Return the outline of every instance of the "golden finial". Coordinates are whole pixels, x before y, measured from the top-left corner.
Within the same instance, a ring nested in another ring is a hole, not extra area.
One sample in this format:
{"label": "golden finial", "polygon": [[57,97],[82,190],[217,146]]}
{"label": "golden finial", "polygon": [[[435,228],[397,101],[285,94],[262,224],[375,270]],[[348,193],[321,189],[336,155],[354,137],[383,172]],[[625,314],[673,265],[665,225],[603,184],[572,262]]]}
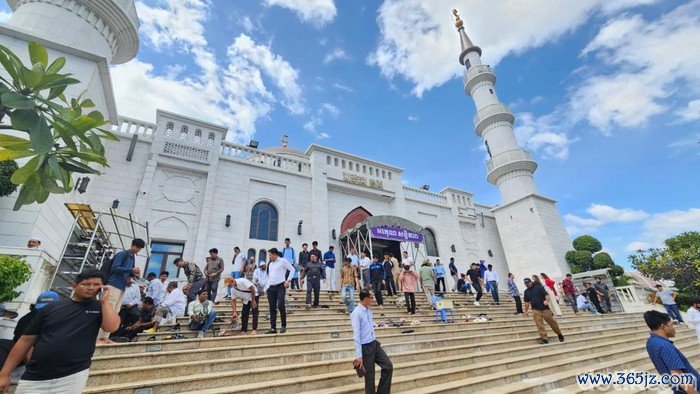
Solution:
{"label": "golden finial", "polygon": [[452,12],[452,13],[455,18],[455,26],[458,30],[459,29],[463,27],[463,22],[460,17],[458,12],[457,9],[453,9]]}

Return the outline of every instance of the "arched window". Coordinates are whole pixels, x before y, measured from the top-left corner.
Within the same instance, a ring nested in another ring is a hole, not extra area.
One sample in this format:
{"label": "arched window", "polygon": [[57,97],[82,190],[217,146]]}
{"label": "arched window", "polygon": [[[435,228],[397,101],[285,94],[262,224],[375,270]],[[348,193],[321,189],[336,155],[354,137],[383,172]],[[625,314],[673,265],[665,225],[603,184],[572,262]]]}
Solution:
{"label": "arched window", "polygon": [[181,128],[181,130],[179,136],[179,140],[183,141],[187,140],[188,132],[188,126],[184,125]]}
{"label": "arched window", "polygon": [[426,227],[424,233],[426,249],[426,255],[431,256],[439,257],[439,254],[435,235],[433,231]]}
{"label": "arched window", "polygon": [[215,138],[215,134],[212,132],[210,132],[208,136],[207,142],[207,146],[210,147],[212,147],[214,144]]}
{"label": "arched window", "polygon": [[266,261],[267,263],[267,252],[265,249],[261,249],[259,252],[258,261]]}
{"label": "arched window", "polygon": [[[248,248],[247,255],[248,259],[249,259],[252,257],[254,260],[256,256],[256,250],[254,248],[250,248],[249,250]],[[257,260],[256,262],[256,267],[257,265]]]}
{"label": "arched window", "polygon": [[196,129],[195,132],[193,139],[193,142],[197,144],[198,144],[201,142],[202,134],[202,130],[200,129]]}
{"label": "arched window", "polygon": [[339,161],[339,159],[338,158],[334,158],[334,166],[336,166],[337,168]]}
{"label": "arched window", "polygon": [[331,158],[332,157],[328,156],[327,155],[326,160],[327,165],[330,165],[331,163]]}
{"label": "arched window", "polygon": [[168,137],[172,136],[174,128],[174,123],[172,122],[168,122],[166,126],[165,132],[165,136]]}
{"label": "arched window", "polygon": [[251,212],[250,230],[249,239],[255,239],[277,241],[278,223],[278,213],[275,207],[271,204],[267,202],[260,202],[255,204]]}

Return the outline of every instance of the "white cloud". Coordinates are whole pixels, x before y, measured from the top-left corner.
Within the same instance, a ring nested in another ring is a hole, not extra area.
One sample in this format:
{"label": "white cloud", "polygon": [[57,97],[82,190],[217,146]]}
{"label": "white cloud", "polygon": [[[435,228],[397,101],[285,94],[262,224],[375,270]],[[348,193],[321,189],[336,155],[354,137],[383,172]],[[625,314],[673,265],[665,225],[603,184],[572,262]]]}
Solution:
{"label": "white cloud", "polygon": [[265,0],[266,6],[278,6],[289,9],[296,13],[299,18],[305,23],[309,23],[318,28],[319,28],[333,21],[337,14],[337,11],[333,0]]}
{"label": "white cloud", "polygon": [[598,204],[591,204],[586,211],[592,217],[586,218],[571,214],[566,214],[564,218],[567,225],[567,229],[570,234],[579,234],[593,232],[597,231],[600,226],[609,223],[624,223],[644,220],[649,214],[641,210],[635,210],[627,208],[619,209],[608,205]]}
{"label": "white cloud", "polygon": [[420,119],[417,116],[409,115],[407,119],[412,122],[416,122]]}
{"label": "white cloud", "polygon": [[539,95],[537,95],[530,100],[530,104],[533,105],[543,102],[545,99],[543,96]]}
{"label": "white cloud", "polygon": [[321,140],[330,138],[330,135],[328,133],[322,132],[318,134],[317,134],[316,138],[317,140]]}
{"label": "white cloud", "polygon": [[381,69],[381,74],[388,78],[401,77],[413,84],[413,94],[421,96],[424,91],[443,84],[464,71],[457,62],[460,51],[459,40],[450,11],[454,7],[462,11],[466,30],[473,42],[482,48],[486,63],[496,64],[505,56],[512,53],[519,53],[557,40],[582,25],[603,6],[605,13],[614,8],[621,9],[647,3],[653,0],[629,0],[612,2],[605,0],[570,2],[564,8],[557,0],[543,0],[535,3],[516,0],[494,2],[487,0],[385,0],[380,8],[377,20],[380,30],[380,39],[376,49],[367,60]]}
{"label": "white cloud", "polygon": [[675,155],[683,153],[689,150],[695,151],[697,155],[700,155],[700,132],[698,132],[674,141],[667,146],[675,151],[672,153]]}
{"label": "white cloud", "polygon": [[343,48],[335,47],[324,57],[323,62],[324,64],[328,64],[336,60],[344,60],[349,58],[349,57]]}
{"label": "white cloud", "polygon": [[183,75],[185,70],[179,65],[163,65],[162,72],[149,63],[137,59],[112,68],[113,84],[120,114],[146,120],[154,120],[156,107],[222,124],[231,128],[230,139],[246,141],[254,134],[256,120],[268,115],[276,103],[280,103],[293,114],[300,114],[304,112],[301,87],[298,82],[298,72],[285,59],[274,53],[268,45],[255,43],[248,35],[240,34],[228,48],[225,60],[217,60],[213,52],[208,48],[204,33],[204,26],[207,22],[209,2],[201,0],[170,0],[160,3],[163,7],[151,7],[141,2],[137,3],[138,11],[141,18],[141,31],[148,44],[158,51],[173,49],[192,58],[199,70]]}
{"label": "white cloud", "polygon": [[650,248],[652,246],[649,244],[644,242],[640,242],[634,241],[636,242],[632,242],[627,245],[626,250],[629,252],[635,252],[638,250],[645,250]]}
{"label": "white cloud", "polygon": [[530,113],[518,113],[516,116],[517,121],[513,129],[520,144],[527,149],[533,152],[537,152],[546,158],[565,159],[569,157],[569,146],[577,140],[570,139],[565,132],[559,130],[562,126],[557,123],[552,115],[537,118]]}
{"label": "white cloud", "polygon": [[336,106],[332,104],[328,103],[323,103],[322,106],[328,113],[334,117],[335,117],[339,116],[340,112],[340,109]]}
{"label": "white cloud", "polygon": [[695,0],[680,6],[655,20],[646,20],[643,16],[625,14],[608,22],[582,52],[582,56],[593,56],[605,67],[599,75],[588,75],[572,96],[571,105],[575,117],[584,119],[605,133],[610,133],[616,126],[627,127],[636,127],[646,124],[651,117],[667,112],[673,106],[665,100],[676,94],[698,94],[700,90],[700,46],[688,44],[695,41],[700,34],[700,1]]}
{"label": "white cloud", "polygon": [[689,122],[693,121],[700,120],[700,99],[696,99],[689,102],[686,107],[679,110],[675,113],[679,116],[681,122]]}
{"label": "white cloud", "polygon": [[345,85],[338,83],[334,83],[333,86],[336,89],[350,93],[354,92],[354,89]]}
{"label": "white cloud", "polygon": [[7,23],[11,16],[12,16],[12,12],[10,11],[0,11],[0,23]]}

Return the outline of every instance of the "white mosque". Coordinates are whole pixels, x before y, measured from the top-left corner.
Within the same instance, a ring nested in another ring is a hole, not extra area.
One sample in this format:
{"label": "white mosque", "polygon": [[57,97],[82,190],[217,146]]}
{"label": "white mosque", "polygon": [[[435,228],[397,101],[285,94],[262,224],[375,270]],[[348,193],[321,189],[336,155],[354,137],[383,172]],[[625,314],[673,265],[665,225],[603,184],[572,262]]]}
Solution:
{"label": "white mosque", "polygon": [[[130,62],[139,50],[138,18],[133,0],[7,0],[14,12],[8,23],[0,26],[0,43],[24,57],[28,41],[37,41],[49,49],[49,57],[66,56],[67,70],[84,84],[70,88],[65,95],[76,97],[83,89],[110,121],[121,142],[105,144],[109,163],[102,176],[92,176],[72,193],[51,196],[46,203],[12,211],[14,196],[0,198],[0,253],[25,255],[33,267],[34,277],[21,289],[24,294],[7,308],[23,309],[51,283],[66,252],[69,235],[76,224],[75,207],[134,219],[150,242],[149,254],[138,261],[144,271],[176,270],[171,264],[176,256],[202,264],[209,248],[216,246],[229,265],[236,245],[257,260],[267,259],[266,249],[280,246],[286,236],[299,251],[303,242],[317,241],[323,250],[332,244],[343,255],[352,246],[371,254],[408,251],[412,258],[448,261],[453,256],[462,273],[472,261],[487,260],[504,279],[508,271],[520,277],[541,271],[560,278],[568,269],[564,256],[571,244],[554,200],[539,194],[533,177],[538,165],[519,145],[513,132],[514,115],[498,98],[495,87],[496,76],[490,67],[481,63],[481,49],[470,41],[459,17],[456,24],[463,48],[458,61],[465,67],[464,90],[476,102],[475,131],[485,142],[490,158],[486,164],[487,180],[498,187],[502,202],[496,206],[479,205],[470,191],[447,188],[437,192],[402,185],[403,169],[316,143],[302,150],[290,147],[285,136],[280,147],[263,149],[227,142],[227,127],[158,109],[156,124],[118,116],[108,65]],[[30,237],[42,240],[41,250],[29,250],[24,247]]]}

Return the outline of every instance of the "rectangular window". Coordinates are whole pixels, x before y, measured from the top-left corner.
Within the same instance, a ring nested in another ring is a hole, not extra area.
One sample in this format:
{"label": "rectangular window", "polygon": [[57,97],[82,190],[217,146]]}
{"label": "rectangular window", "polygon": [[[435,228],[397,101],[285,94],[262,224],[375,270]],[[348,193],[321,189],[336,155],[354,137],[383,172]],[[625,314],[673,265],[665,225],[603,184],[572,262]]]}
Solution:
{"label": "rectangular window", "polygon": [[157,242],[153,241],[151,244],[151,250],[150,257],[146,264],[146,274],[142,277],[146,277],[149,272],[154,272],[158,277],[162,271],[169,271],[169,278],[177,278],[179,268],[173,264],[176,258],[182,258],[184,248],[184,244],[180,243]]}

